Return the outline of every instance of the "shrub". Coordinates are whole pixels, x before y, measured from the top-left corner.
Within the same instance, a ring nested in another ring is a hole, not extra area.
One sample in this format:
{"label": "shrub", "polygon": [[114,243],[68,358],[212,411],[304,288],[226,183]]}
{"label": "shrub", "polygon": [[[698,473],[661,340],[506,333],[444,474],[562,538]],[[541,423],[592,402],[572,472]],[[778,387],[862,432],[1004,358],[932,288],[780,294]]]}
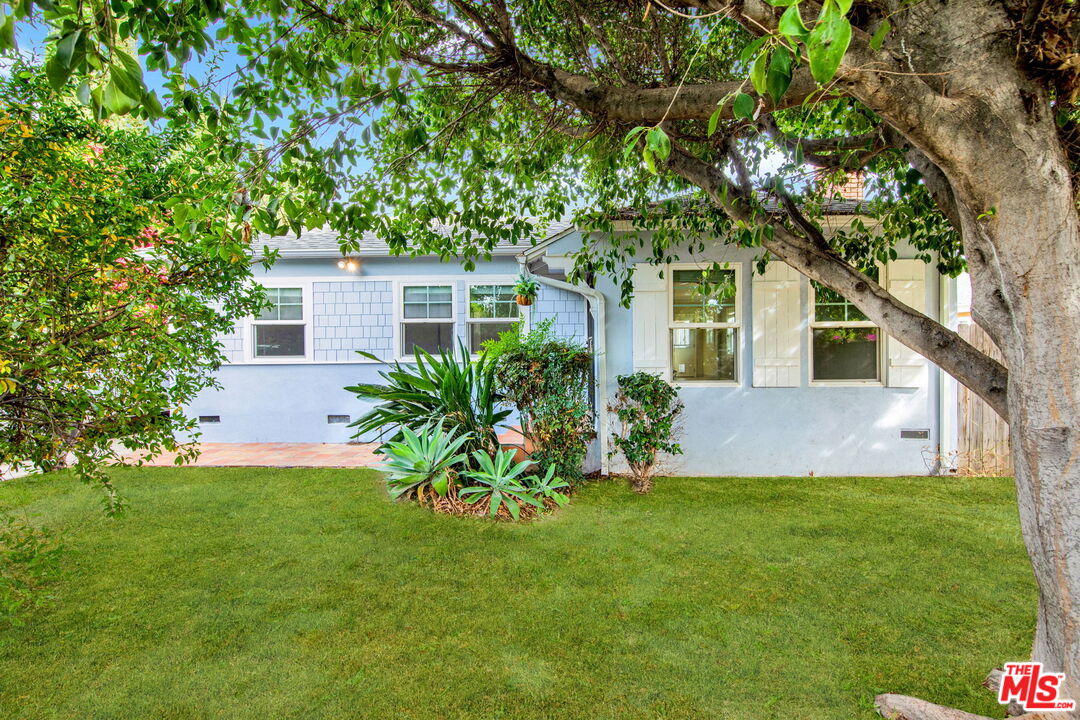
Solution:
{"label": "shrub", "polygon": [[[443,350],[437,358],[418,348],[414,367],[394,362],[391,370],[379,372],[386,385],[362,384],[345,388],[362,399],[379,401],[378,405],[349,425],[357,429],[354,438],[391,428],[396,429],[388,442],[401,442],[404,436],[401,429],[408,428],[416,432],[424,428],[440,428],[453,435],[465,439],[462,449],[469,457],[478,450],[492,456],[499,448],[495,426],[507,418],[511,411],[496,409],[500,398],[495,388],[494,365],[485,354],[473,362],[465,345],[459,345],[459,358],[451,350]],[[374,356],[362,352],[366,356],[376,360]]]}
{"label": "shrub", "polygon": [[515,520],[519,519],[522,506],[542,507],[542,501],[536,498],[524,483],[523,473],[532,463],[527,460],[514,464],[515,450],[500,450],[492,457],[480,452],[474,453],[474,459],[477,469],[466,473],[467,478],[479,484],[461,489],[459,495],[466,503],[475,504],[486,501],[488,505],[488,515],[497,516],[501,507],[505,506],[509,513]]}
{"label": "shrub", "polygon": [[466,455],[457,451],[470,439],[469,435],[456,436],[451,432],[444,432],[442,428],[425,426],[418,434],[406,427],[401,429],[402,440],[387,442],[382,449],[385,460],[382,469],[386,471],[389,495],[395,499],[414,498],[423,504],[426,495],[433,493],[446,498],[455,474],[454,467],[465,461]]}
{"label": "shrub", "polygon": [[682,449],[675,441],[677,430],[676,420],[684,408],[676,389],[658,376],[643,372],[619,376],[617,380],[619,389],[614,403],[610,408],[617,418],[619,427],[612,435],[612,441],[625,457],[631,473],[633,487],[637,492],[645,493],[651,490],[659,453],[680,454]]}
{"label": "shrub", "polygon": [[484,346],[495,364],[495,377],[500,393],[516,406],[520,416],[523,434],[534,444],[530,457],[545,471],[553,466],[555,475],[571,482],[582,480],[582,466],[587,450],[587,442],[595,436],[588,394],[593,356],[585,345],[556,337],[552,330],[553,321],[547,320],[538,324],[531,332],[523,333],[519,327],[502,334],[499,339]]}
{"label": "shrub", "polygon": [[40,604],[49,596],[44,595],[42,586],[57,572],[63,547],[51,533],[8,516],[0,516],[0,623],[21,624],[21,613]]}

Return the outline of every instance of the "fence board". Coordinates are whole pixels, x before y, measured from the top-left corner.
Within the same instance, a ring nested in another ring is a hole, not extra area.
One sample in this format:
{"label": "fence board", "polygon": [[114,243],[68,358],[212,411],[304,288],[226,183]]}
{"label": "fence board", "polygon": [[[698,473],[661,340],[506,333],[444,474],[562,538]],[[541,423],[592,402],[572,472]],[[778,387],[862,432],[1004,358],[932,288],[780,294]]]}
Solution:
{"label": "fence board", "polygon": [[[1011,475],[1013,471],[1010,452],[1008,424],[977,395],[961,384],[958,393],[958,445],[957,470],[959,474],[986,476]],[[958,326],[958,333],[975,347],[1001,362],[1004,362],[1002,354],[987,334],[975,324],[965,323]]]}

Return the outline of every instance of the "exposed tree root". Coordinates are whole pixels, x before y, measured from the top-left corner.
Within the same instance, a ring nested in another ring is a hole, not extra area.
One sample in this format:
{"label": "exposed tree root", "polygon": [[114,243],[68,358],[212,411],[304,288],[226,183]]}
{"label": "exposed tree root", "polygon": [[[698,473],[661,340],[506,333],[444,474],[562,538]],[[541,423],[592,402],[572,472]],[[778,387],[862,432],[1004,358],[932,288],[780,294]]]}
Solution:
{"label": "exposed tree root", "polygon": [[[891,694],[878,695],[875,701],[878,712],[888,720],[994,720],[994,719],[931,703],[914,697]],[[1056,714],[1057,720],[1062,720],[1067,716],[1061,713],[1030,713],[1019,716],[1019,720],[1053,720]]]}

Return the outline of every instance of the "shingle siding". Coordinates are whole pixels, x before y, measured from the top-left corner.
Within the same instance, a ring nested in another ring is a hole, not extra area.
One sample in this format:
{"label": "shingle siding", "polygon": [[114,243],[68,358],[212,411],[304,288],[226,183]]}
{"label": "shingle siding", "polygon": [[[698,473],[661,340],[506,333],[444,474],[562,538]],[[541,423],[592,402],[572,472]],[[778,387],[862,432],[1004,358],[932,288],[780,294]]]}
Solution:
{"label": "shingle siding", "polygon": [[368,352],[382,359],[391,359],[393,355],[393,289],[391,281],[345,281],[341,282],[316,282],[312,285],[314,362],[355,362],[363,360],[355,353],[359,351]]}
{"label": "shingle siding", "polygon": [[554,318],[553,330],[558,337],[585,342],[587,338],[587,311],[584,298],[578,294],[558,288],[542,285],[532,309],[532,322],[534,326],[540,322]]}

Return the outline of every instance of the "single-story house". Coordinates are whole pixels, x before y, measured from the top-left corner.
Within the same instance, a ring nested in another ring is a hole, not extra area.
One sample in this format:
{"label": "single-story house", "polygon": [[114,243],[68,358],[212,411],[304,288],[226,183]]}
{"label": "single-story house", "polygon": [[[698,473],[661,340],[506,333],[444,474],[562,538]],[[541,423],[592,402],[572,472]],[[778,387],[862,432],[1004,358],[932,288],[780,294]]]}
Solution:
{"label": "single-story house", "polygon": [[[267,241],[281,256],[269,271],[253,266],[275,306],[258,318],[249,318],[222,340],[229,362],[218,371],[221,389],[204,391],[188,410],[199,419],[203,442],[348,442],[353,431],[346,425],[369,408],[343,387],[379,379],[378,372],[391,360],[409,361],[416,345],[432,351],[464,341],[473,350],[520,319],[528,326],[553,317],[557,333],[590,343],[596,352],[595,407],[605,409],[615,394],[617,376],[637,370],[658,373],[679,386],[684,406],[681,443],[685,453],[669,460],[667,472],[689,475],[902,475],[930,473],[956,446],[956,383],[926,360],[880,332],[840,296],[817,292],[805,277],[778,260],[770,263],[764,276],[753,272],[759,251],[716,242],[668,267],[636,263],[634,298],[629,309],[620,304],[620,289],[610,277],[596,277],[595,287],[565,282],[583,232],[564,222],[536,245],[501,244],[472,272],[434,257],[393,256],[383,242],[366,237],[359,250],[343,258],[335,234],[319,230]],[[882,283],[906,303],[955,328],[958,310],[956,281],[942,277],[909,248],[899,247],[900,258],[879,269]],[[702,269],[720,261],[735,293],[705,304],[696,290]],[[521,268],[528,268],[542,284],[538,299],[527,309],[514,304],[511,288]],[[589,459],[594,468],[608,469],[608,413],[597,412],[598,439]],[[838,202],[829,220],[840,224],[852,221],[859,204]],[[372,353],[377,362],[356,353]]]}

